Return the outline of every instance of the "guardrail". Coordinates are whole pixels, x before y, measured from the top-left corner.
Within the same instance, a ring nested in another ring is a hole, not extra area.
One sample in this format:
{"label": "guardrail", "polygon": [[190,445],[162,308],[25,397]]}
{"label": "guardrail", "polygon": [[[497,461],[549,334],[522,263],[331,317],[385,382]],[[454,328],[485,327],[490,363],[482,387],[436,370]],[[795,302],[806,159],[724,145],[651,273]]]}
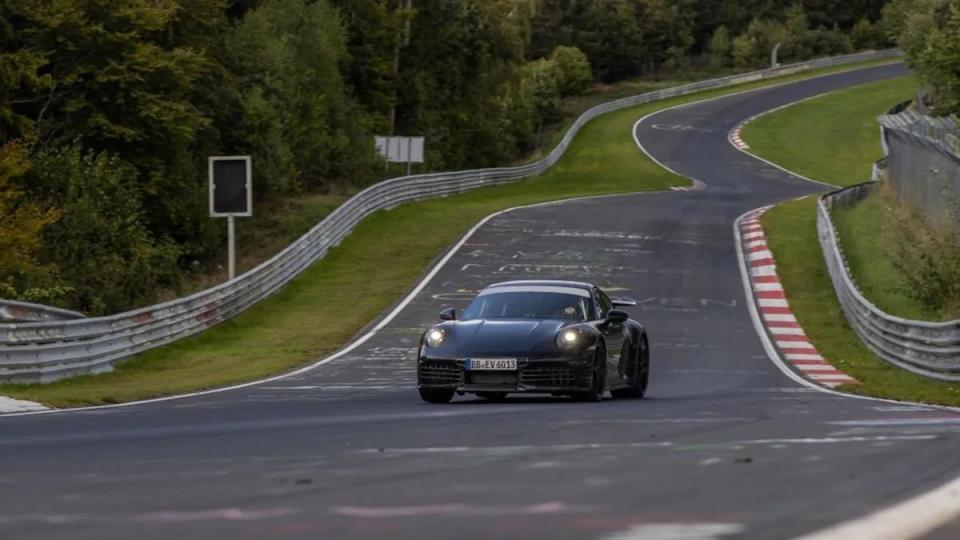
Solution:
{"label": "guardrail", "polygon": [[24,322],[33,321],[70,320],[85,318],[84,314],[77,312],[45,305],[14,301],[0,299],[0,321]]}
{"label": "guardrail", "polygon": [[878,308],[861,294],[851,276],[831,215],[833,208],[851,205],[865,197],[878,183],[869,182],[850,187],[821,196],[818,203],[817,216],[818,235],[832,283],[847,321],[864,344],[879,357],[897,366],[928,377],[951,381],[960,381],[960,321],[934,322],[911,320],[889,315]]}
{"label": "guardrail", "polygon": [[110,316],[68,321],[0,324],[0,380],[11,382],[45,382],[76,374],[109,371],[114,363],[139,353],[194,334],[237,315],[282,287],[348,235],[359,222],[376,211],[392,208],[406,202],[448,195],[538,175],[558,161],[580,129],[594,118],[616,110],[705,90],[727,87],[820,68],[899,56],[899,50],[885,50],[821,59],[770,69],[708,80],[624,98],[593,107],[578,117],[557,146],[542,160],[521,166],[408,176],[389,179],[369,187],[348,200],[307,233],[272,258],[225,284],[165,303]]}

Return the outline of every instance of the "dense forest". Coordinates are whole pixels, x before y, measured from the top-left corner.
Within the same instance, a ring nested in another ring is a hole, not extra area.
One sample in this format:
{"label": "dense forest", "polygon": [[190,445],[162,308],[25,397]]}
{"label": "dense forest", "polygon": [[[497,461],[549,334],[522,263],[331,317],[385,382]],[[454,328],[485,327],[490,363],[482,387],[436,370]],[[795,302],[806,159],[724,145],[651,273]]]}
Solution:
{"label": "dense forest", "polygon": [[[913,33],[936,24],[960,26],[956,3],[939,0],[849,0],[273,0],[0,0],[0,296],[61,305],[95,314],[116,311],[152,301],[160,289],[176,289],[185,269],[203,268],[221,253],[223,222],[207,218],[206,159],[209,155],[252,154],[257,202],[311,192],[349,191],[383,178],[383,165],[373,146],[374,134],[419,134],[427,137],[427,167],[433,170],[491,166],[521,159],[540,143],[543,127],[557,120],[561,101],[592,86],[704,64],[720,71],[764,67],[773,45],[780,42],[783,61],[890,46],[904,27],[902,13],[914,4],[949,4],[944,13],[911,26]],[[958,39],[950,44],[955,63]]]}

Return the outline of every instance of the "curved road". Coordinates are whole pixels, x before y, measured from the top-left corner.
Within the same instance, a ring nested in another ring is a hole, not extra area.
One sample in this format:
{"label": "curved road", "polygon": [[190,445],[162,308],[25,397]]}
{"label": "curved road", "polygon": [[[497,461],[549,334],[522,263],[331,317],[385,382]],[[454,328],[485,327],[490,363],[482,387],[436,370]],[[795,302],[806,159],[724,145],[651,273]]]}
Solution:
{"label": "curved road", "polygon": [[[151,404],[0,419],[0,538],[488,538],[495,534],[519,538],[705,538],[743,535],[753,538],[785,538],[848,520],[938,485],[960,472],[956,415],[939,410],[842,397],[800,386],[781,373],[765,354],[746,309],[732,230],[733,219],[752,208],[823,189],[737,152],[726,140],[728,129],[753,114],[821,92],[904,74],[903,66],[887,66],[828,76],[660,112],[638,124],[637,136],[650,153],[668,166],[708,184],[707,191],[654,193],[588,199],[516,210],[495,216],[471,235],[397,317],[362,346],[312,371],[246,388]],[[559,399],[513,399],[499,405],[461,397],[447,407],[420,403],[413,388],[416,337],[443,306],[463,307],[466,293],[492,281],[527,277],[591,279],[640,301],[633,315],[648,325],[653,343],[653,372],[649,399],[582,404]]]}

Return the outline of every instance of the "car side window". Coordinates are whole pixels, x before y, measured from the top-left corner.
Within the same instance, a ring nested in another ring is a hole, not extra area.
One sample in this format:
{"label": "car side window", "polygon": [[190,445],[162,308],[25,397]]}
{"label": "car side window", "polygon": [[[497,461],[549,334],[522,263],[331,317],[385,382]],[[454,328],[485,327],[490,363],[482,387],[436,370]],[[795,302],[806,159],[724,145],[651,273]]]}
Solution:
{"label": "car side window", "polygon": [[599,289],[595,289],[595,295],[597,300],[598,314],[598,319],[605,319],[608,313],[613,307],[612,303],[609,299],[604,292]]}

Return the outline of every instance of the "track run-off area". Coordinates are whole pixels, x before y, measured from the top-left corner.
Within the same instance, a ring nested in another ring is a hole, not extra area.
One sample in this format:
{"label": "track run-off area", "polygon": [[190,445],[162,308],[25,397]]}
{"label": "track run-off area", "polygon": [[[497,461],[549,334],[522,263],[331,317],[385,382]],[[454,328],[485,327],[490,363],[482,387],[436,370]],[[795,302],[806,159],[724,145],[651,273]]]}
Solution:
{"label": "track run-off area", "polygon": [[[738,217],[758,207],[827,190],[738,151],[728,141],[729,130],[758,113],[839,88],[904,75],[903,65],[887,65],[828,75],[668,109],[638,120],[633,135],[649,156],[706,189],[597,197],[519,208],[490,216],[454,246],[409,297],[359,342],[310,370],[235,389],[152,403],[0,418],[0,538],[461,538],[791,538],[846,523],[934,489],[960,473],[960,414],[944,409],[849,397],[798,383],[769,358],[750,315],[732,227]],[[561,398],[513,397],[500,404],[464,396],[445,406],[422,404],[415,392],[415,357],[419,335],[443,307],[462,308],[475,291],[490,282],[521,278],[555,278],[591,281],[639,303],[630,314],[647,326],[651,340],[652,375],[647,399],[577,403]],[[923,522],[910,529],[883,529],[901,536],[926,532]]]}

